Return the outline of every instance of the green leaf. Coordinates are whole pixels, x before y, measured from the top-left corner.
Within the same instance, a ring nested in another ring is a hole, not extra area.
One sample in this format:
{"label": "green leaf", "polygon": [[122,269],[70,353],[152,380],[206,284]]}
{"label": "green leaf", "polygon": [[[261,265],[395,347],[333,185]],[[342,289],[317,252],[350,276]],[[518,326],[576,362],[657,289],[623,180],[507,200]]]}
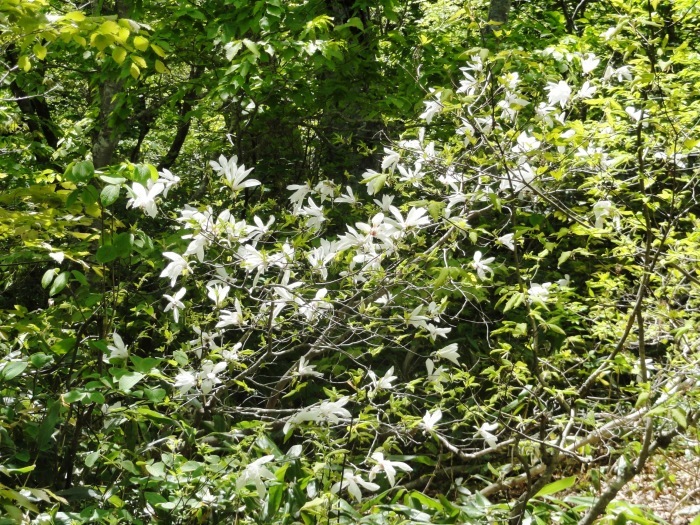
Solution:
{"label": "green leaf", "polygon": [[63,290],[66,286],[68,282],[69,276],[70,274],[67,272],[62,272],[57,276],[53,282],[49,291],[49,296],[54,296]]}
{"label": "green leaf", "polygon": [[100,194],[100,200],[103,206],[109,206],[117,200],[119,196],[121,187],[117,185],[108,185],[103,188]]}
{"label": "green leaf", "polygon": [[95,451],[88,454],[85,459],[85,463],[86,467],[90,468],[93,467],[100,455],[99,452]]}
{"label": "green leaf", "polygon": [[56,425],[60,419],[60,414],[61,402],[56,400],[49,402],[48,408],[44,419],[39,428],[37,436],[37,443],[40,450],[45,450],[48,448],[50,441],[55,429]]}
{"label": "green leaf", "polygon": [[575,484],[576,480],[576,476],[571,476],[556,481],[546,485],[537,492],[534,497],[537,497],[549,495],[565,490],[571,487]]}
{"label": "green leaf", "polygon": [[0,372],[0,377],[4,381],[8,381],[20,375],[27,367],[29,363],[26,361],[13,361],[6,364]]}
{"label": "green leaf", "polygon": [[671,411],[671,415],[675,422],[683,429],[687,429],[687,420],[685,412],[679,408],[673,408]]}
{"label": "green leaf", "polygon": [[58,269],[50,269],[52,270],[47,270],[43,275],[41,281],[41,286],[45,289],[49,287],[54,278],[57,273]]}
{"label": "green leaf", "polygon": [[146,51],[148,49],[149,45],[149,41],[145,37],[139,36],[135,36],[133,40],[134,47],[138,50],[142,52]]}
{"label": "green leaf", "polygon": [[38,43],[36,43],[33,47],[33,51],[35,55],[39,60],[43,60],[46,57],[47,53],[47,48],[44,46]]}
{"label": "green leaf", "polygon": [[156,72],[160,74],[164,74],[167,72],[167,68],[164,63],[160,60],[156,59],[154,65]]}
{"label": "green leaf", "polygon": [[117,64],[122,64],[126,58],[127,54],[126,50],[124,48],[120,47],[115,47],[112,51],[112,57]]}
{"label": "green leaf", "polygon": [[110,262],[116,259],[118,255],[117,251],[113,245],[104,245],[99,247],[96,253],[96,260],[101,264],[105,264]]}
{"label": "green leaf", "polygon": [[249,51],[254,55],[256,59],[260,59],[260,53],[258,47],[258,45],[254,42],[248,39],[243,39],[242,42]]}
{"label": "green leaf", "polygon": [[119,378],[119,389],[125,392],[129,392],[145,375],[141,373],[137,372],[128,372]]}
{"label": "green leaf", "polygon": [[128,232],[123,232],[116,236],[113,242],[113,246],[117,257],[124,258],[130,256],[133,245],[134,239],[134,235]]}
{"label": "green leaf", "polygon": [[72,180],[74,182],[86,183],[91,180],[95,172],[93,163],[90,161],[82,161],[76,163],[71,170]]}

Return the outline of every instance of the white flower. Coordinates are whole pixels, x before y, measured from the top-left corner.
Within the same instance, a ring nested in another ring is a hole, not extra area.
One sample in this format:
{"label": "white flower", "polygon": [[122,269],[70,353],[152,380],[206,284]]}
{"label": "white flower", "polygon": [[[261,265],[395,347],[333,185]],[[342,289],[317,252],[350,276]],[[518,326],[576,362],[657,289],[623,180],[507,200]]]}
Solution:
{"label": "white flower", "polygon": [[165,269],[161,272],[160,277],[167,277],[171,279],[171,287],[174,287],[177,280],[183,273],[187,273],[190,269],[187,261],[183,257],[176,253],[172,252],[164,252],[163,256],[173,261],[167,265]]}
{"label": "white flower", "polygon": [[[485,280],[492,277],[494,272],[488,265],[496,259],[493,257],[482,259],[482,254],[480,251],[476,251],[473,257],[472,267],[475,269],[480,280]],[[489,274],[487,277],[487,273]]]}
{"label": "white flower", "polygon": [[315,365],[309,365],[305,357],[302,356],[299,361],[297,371],[294,373],[300,377],[308,376],[319,377],[323,377],[322,373],[315,371]]}
{"label": "white flower", "polygon": [[307,195],[312,192],[312,190],[309,184],[307,183],[301,185],[296,184],[287,186],[288,191],[289,190],[294,192],[289,198],[293,205],[293,213],[297,214],[301,208],[303,202]]}
{"label": "white flower", "polygon": [[324,215],[323,208],[322,206],[317,206],[310,196],[308,199],[308,206],[303,207],[298,213],[303,216],[307,216],[306,226],[313,231],[320,229],[321,225],[326,219]]}
{"label": "white flower", "polygon": [[379,379],[372,370],[368,371],[368,375],[372,381],[372,385],[376,391],[382,389],[389,390],[394,388],[394,384],[393,386],[392,383],[398,376],[393,375],[394,371],[394,367],[392,366],[387,371],[384,376]]}
{"label": "white flower", "polygon": [[175,376],[175,382],[173,386],[179,390],[181,395],[186,394],[190,389],[196,385],[196,377],[192,372],[182,371]]}
{"label": "white flower", "polygon": [[239,476],[236,481],[236,487],[239,491],[244,487],[254,483],[259,497],[262,500],[266,494],[266,488],[264,480],[274,480],[276,476],[264,465],[274,459],[274,455],[266,455],[249,464]]}
{"label": "white flower", "polygon": [[156,217],[158,210],[154,199],[166,188],[160,183],[153,183],[153,181],[149,179],[146,187],[137,182],[133,183],[131,188],[127,187],[127,190],[132,197],[127,203],[126,207],[142,208],[147,215],[151,217]]}
{"label": "white flower", "polygon": [[375,452],[370,456],[376,463],[369,472],[369,479],[371,482],[379,471],[384,471],[392,488],[395,484],[396,468],[404,472],[412,472],[413,468],[404,462],[386,460],[382,452]]}
{"label": "white flower", "polygon": [[173,174],[167,169],[163,169],[160,173],[159,179],[155,182],[162,184],[164,186],[163,193],[163,197],[166,198],[170,189],[175,186],[179,183],[181,179],[177,176]]}
{"label": "white flower", "polygon": [[604,218],[613,216],[614,212],[614,207],[612,202],[608,200],[601,200],[596,203],[593,207],[593,211],[596,219],[595,226],[597,228],[604,228]]}
{"label": "white flower", "polygon": [[502,179],[500,185],[500,190],[511,190],[517,194],[524,190],[532,183],[536,176],[536,173],[528,163],[524,163],[508,173],[510,176]]}
{"label": "white flower", "polygon": [[597,88],[588,81],[585,81],[582,86],[577,95],[577,98],[585,100],[590,98],[597,92]]}
{"label": "white flower", "polygon": [[433,431],[436,424],[440,421],[442,417],[442,413],[439,408],[432,412],[427,412],[423,417],[422,421],[424,428],[428,431]]}
{"label": "white flower", "polygon": [[209,360],[205,360],[202,364],[202,369],[199,373],[198,376],[201,381],[201,389],[204,394],[208,394],[212,390],[214,385],[222,382],[218,377],[218,374],[227,368],[227,364],[224,360],[216,364]]}
{"label": "white flower", "polygon": [[546,282],[541,284],[531,283],[528,293],[529,298],[530,302],[535,302],[544,303],[548,299],[549,295],[549,289],[552,283]]}
{"label": "white flower", "polygon": [[286,434],[293,427],[303,422],[310,421],[317,423],[324,422],[330,424],[335,424],[343,420],[351,419],[351,414],[347,409],[343,408],[349,401],[349,397],[345,396],[335,401],[324,401],[317,405],[304,408],[289,418],[283,429],[283,433]]}
{"label": "white flower", "polygon": [[509,233],[499,237],[498,236],[497,243],[502,245],[514,252],[515,247],[514,244],[514,235],[513,233]]}
{"label": "white flower", "polygon": [[512,151],[519,153],[527,153],[534,150],[539,149],[541,142],[531,135],[524,131],[519,134],[516,140],[517,140],[517,145],[512,148]]}
{"label": "white flower", "polygon": [[564,278],[560,279],[557,281],[557,285],[562,288],[571,286],[570,285],[570,281],[571,282],[569,274],[565,274]]}
{"label": "white flower", "polygon": [[227,310],[221,310],[220,315],[220,321],[216,324],[216,328],[224,328],[230,326],[243,326],[246,324],[242,310],[241,303],[237,297],[234,302],[235,311]]}
{"label": "white flower", "polygon": [[549,104],[552,105],[559,103],[562,109],[571,97],[571,89],[567,82],[562,80],[557,83],[549,82],[545,88],[548,92]]}
{"label": "white flower", "polygon": [[249,175],[253,168],[246,170],[244,165],[238,166],[237,163],[238,160],[236,154],[227,160],[222,154],[217,161],[210,161],[210,166],[224,178],[224,184],[235,191],[246,188],[257,186],[261,184],[258,180],[254,179],[244,180]]}
{"label": "white flower", "polygon": [[395,206],[390,206],[390,210],[396,219],[393,223],[398,229],[403,230],[429,225],[431,221],[429,216],[427,214],[427,210],[423,208],[416,208],[414,207],[410,209],[405,220],[399,211]]}
{"label": "white flower", "polygon": [[400,154],[392,149],[384,147],[385,155],[383,159],[381,165],[383,171],[389,169],[392,173],[400,159]]}
{"label": "white flower", "polygon": [[423,328],[427,329],[426,321],[430,320],[430,318],[421,314],[422,310],[422,304],[414,308],[406,320],[407,324],[408,324],[417,328]]}
{"label": "white flower", "polygon": [[433,342],[435,341],[438,336],[446,339],[448,333],[451,331],[451,328],[440,328],[430,323],[428,323],[425,327],[429,333],[429,336]]}
{"label": "white flower", "polygon": [[370,169],[369,169],[362,174],[363,179],[362,183],[367,185],[367,191],[369,195],[373,195],[378,193],[384,185],[386,181],[386,174],[380,173]]}
{"label": "white flower", "polygon": [[222,285],[221,283],[217,283],[207,287],[208,292],[208,296],[214,303],[216,308],[221,308],[225,302],[228,297],[228,294],[230,290],[230,286],[226,285]]}
{"label": "white flower", "polygon": [[334,203],[346,203],[352,205],[357,204],[357,199],[351,187],[347,185],[346,189],[347,193],[346,194],[342,194],[338,197],[334,199]]}
{"label": "white flower", "polygon": [[440,366],[436,369],[434,363],[432,359],[427,359],[426,361],[427,379],[430,383],[439,384],[447,380],[447,370],[444,366]]}
{"label": "white flower", "polygon": [[457,343],[453,343],[439,350],[434,353],[437,359],[445,359],[452,362],[456,365],[460,366],[459,359],[458,347]]}
{"label": "white flower", "polygon": [[495,448],[497,445],[497,436],[492,433],[498,429],[498,423],[494,423],[490,424],[485,422],[481,426],[477,431],[477,435],[483,438],[488,446],[491,448]]}
{"label": "white flower", "polygon": [[646,117],[646,112],[642,109],[637,109],[633,106],[629,106],[625,108],[625,112],[636,122],[639,122],[642,118]]}
{"label": "white flower", "polygon": [[103,358],[107,363],[113,359],[128,359],[128,346],[124,344],[124,343],[120,335],[115,331],[113,334],[113,345],[108,345],[107,347],[110,351],[110,355]]}
{"label": "white flower", "polygon": [[397,167],[401,175],[400,181],[411,184],[415,187],[419,187],[421,181],[426,174],[422,171],[422,165],[421,158],[415,161],[413,169],[404,167],[404,166],[399,164]]}
{"label": "white flower", "polygon": [[165,306],[164,312],[173,311],[173,317],[176,324],[179,320],[179,309],[184,308],[184,304],[180,300],[185,294],[187,290],[183,287],[177,292],[172,296],[165,294],[162,297],[168,299],[169,303]]}
{"label": "white flower", "polygon": [[314,190],[319,196],[320,202],[324,202],[326,200],[332,200],[333,196],[335,195],[336,187],[335,183],[329,180],[323,180],[318,182],[314,188]]}
{"label": "white flower", "polygon": [[379,206],[385,213],[389,211],[392,205],[394,199],[394,195],[383,195],[381,201],[377,199],[373,199],[373,202]]}
{"label": "white flower", "polygon": [[430,87],[430,92],[435,96],[434,100],[425,101],[424,104],[426,107],[425,111],[418,118],[425,119],[428,124],[430,124],[434,116],[442,110],[442,106],[440,102],[441,92],[435,92],[435,90]]}
{"label": "white flower", "polygon": [[361,486],[366,489],[371,491],[375,491],[379,489],[379,485],[363,480],[360,475],[355,475],[351,469],[344,469],[342,480],[334,484],[331,488],[332,493],[338,493],[343,488],[347,489],[348,493],[359,502],[362,498],[362,494],[359,487]]}
{"label": "white flower", "polygon": [[580,61],[582,70],[584,74],[588,74],[595,70],[599,63],[600,63],[600,59],[597,58],[595,54],[591,53],[587,53],[584,57],[581,57]]}

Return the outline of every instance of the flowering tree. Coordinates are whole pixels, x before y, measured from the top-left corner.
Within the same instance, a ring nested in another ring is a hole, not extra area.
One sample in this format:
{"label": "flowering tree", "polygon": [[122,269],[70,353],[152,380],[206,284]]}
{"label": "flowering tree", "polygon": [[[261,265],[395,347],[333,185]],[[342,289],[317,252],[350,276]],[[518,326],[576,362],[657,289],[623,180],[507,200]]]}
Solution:
{"label": "flowering tree", "polygon": [[[242,160],[246,151],[217,152],[195,186],[191,173],[126,162],[106,169],[82,159],[26,194],[30,214],[39,206],[45,219],[61,209],[61,227],[41,241],[25,230],[23,241],[50,257],[41,284],[53,301],[44,310],[7,309],[0,374],[6,405],[0,438],[9,458],[0,471],[13,482],[0,496],[14,519],[146,522],[150,521],[282,523],[403,521],[478,523],[565,520],[592,523],[653,454],[695,425],[697,408],[697,142],[693,135],[698,106],[683,87],[693,75],[685,66],[698,58],[678,40],[680,31],[690,34],[697,7],[682,2],[670,9],[633,2],[608,10],[598,5],[595,22],[570,19],[549,29],[561,35],[522,43],[495,28],[483,34],[478,26],[459,29],[486,39],[453,61],[446,76],[417,72],[427,94],[411,125],[385,144],[374,165],[346,181],[324,174],[286,185],[287,195],[268,198],[270,182]],[[551,500],[553,494],[586,480],[570,475],[584,469],[604,481],[597,497],[583,504],[577,499]],[[242,67],[236,56],[244,48],[259,59],[259,45],[247,39],[221,43],[233,72]],[[306,37],[331,22],[315,19],[305,25]],[[466,8],[454,8],[446,24],[464,18]],[[359,16],[337,31],[365,28]]]}

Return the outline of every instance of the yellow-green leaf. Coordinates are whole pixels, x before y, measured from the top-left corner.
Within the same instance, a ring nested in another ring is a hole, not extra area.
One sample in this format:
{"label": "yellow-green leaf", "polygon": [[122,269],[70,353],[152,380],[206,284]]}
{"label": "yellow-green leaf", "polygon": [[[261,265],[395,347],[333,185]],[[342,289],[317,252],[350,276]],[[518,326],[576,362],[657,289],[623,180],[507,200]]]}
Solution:
{"label": "yellow-green leaf", "polygon": [[156,44],[151,44],[150,46],[153,51],[159,56],[162,58],[166,58],[166,54],[162,47],[161,47]]}
{"label": "yellow-green leaf", "polygon": [[131,76],[135,79],[139,79],[138,78],[140,74],[140,70],[138,66],[136,64],[132,63],[130,67],[130,72]]}
{"label": "yellow-green leaf", "polygon": [[38,43],[33,46],[33,50],[35,55],[39,60],[43,60],[46,57],[47,53],[47,48],[39,43]]}
{"label": "yellow-green leaf", "polygon": [[125,49],[121,47],[115,47],[112,52],[112,58],[119,64],[123,63],[125,59],[127,54]]}
{"label": "yellow-green leaf", "polygon": [[29,59],[26,55],[24,55],[19,58],[18,63],[18,67],[24,71],[26,72],[30,70],[31,68],[31,63]]}
{"label": "yellow-green leaf", "polygon": [[133,42],[135,48],[140,51],[145,51],[148,49],[149,45],[148,39],[144,37],[140,36],[135,36]]}
{"label": "yellow-green leaf", "polygon": [[156,59],[155,62],[155,69],[157,73],[162,74],[166,73],[167,69],[166,67],[162,61]]}
{"label": "yellow-green leaf", "polygon": [[64,19],[73,21],[78,22],[85,20],[85,14],[79,11],[68,12],[65,16],[64,14]]}
{"label": "yellow-green leaf", "polygon": [[131,58],[132,62],[136,64],[139,67],[143,69],[147,67],[146,61],[141,57],[136,55],[132,55]]}

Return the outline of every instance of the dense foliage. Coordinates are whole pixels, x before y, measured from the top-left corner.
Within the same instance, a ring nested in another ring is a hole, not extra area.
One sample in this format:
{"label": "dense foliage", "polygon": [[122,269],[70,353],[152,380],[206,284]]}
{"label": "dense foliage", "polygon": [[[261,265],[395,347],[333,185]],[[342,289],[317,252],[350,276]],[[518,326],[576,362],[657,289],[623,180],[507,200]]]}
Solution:
{"label": "dense foliage", "polygon": [[699,454],[688,437],[696,428],[700,379],[700,220],[697,206],[700,102],[699,6],[690,0],[521,2],[450,1],[98,0],[81,6],[50,0],[0,0],[0,47],[3,53],[0,116],[0,393],[0,523],[553,523],[657,523],[651,512],[614,498],[663,449],[680,444]]}

